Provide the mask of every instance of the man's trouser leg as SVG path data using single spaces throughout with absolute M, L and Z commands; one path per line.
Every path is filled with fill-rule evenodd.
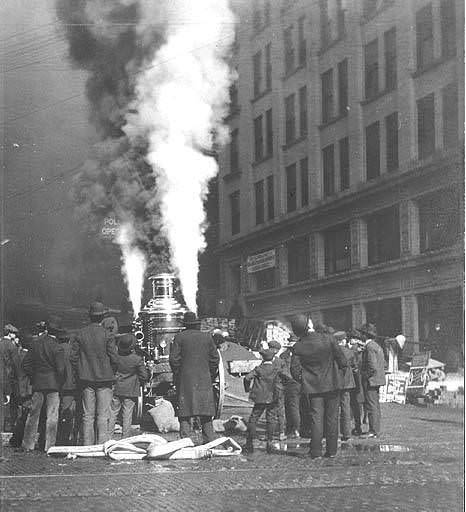
M 46 396 L 46 420 L 45 441 L 45 445 L 44 450 L 47 451 L 50 447 L 55 446 L 56 442 L 58 424 L 59 408 L 60 400 L 58 390 L 53 392 L 48 392 Z
M 57 445 L 67 445 L 74 444 L 72 441 L 72 435 L 75 423 L 76 409 L 76 398 L 75 394 L 66 394 L 61 396 L 60 400 L 59 417 L 59 422 L 57 436 Z
M 137 400 L 133 398 L 127 397 L 122 399 L 122 437 L 127 437 L 130 432 L 132 424 L 133 411 L 135 404 L 135 400 Z
M 192 437 L 191 417 L 179 417 L 180 427 L 180 438 L 188 438 Z
M 37 431 L 39 422 L 39 418 L 41 410 L 44 400 L 44 394 L 41 392 L 34 392 L 32 396 L 32 403 L 30 412 L 26 421 L 22 446 L 26 450 L 33 450 L 35 445 L 35 438 Z
M 379 386 L 367 386 L 366 391 L 366 405 L 368 417 L 369 425 L 369 432 L 377 434 L 381 433 L 380 432 L 380 426 L 381 418 L 379 398 Z
M 116 421 L 122 405 L 123 398 L 117 396 L 113 396 L 111 403 L 110 411 L 109 430 L 108 434 L 110 439 L 114 439 L 114 433 Z
M 83 442 L 84 446 L 92 445 L 95 444 L 95 433 L 94 426 L 96 407 L 96 391 L 94 387 L 90 386 L 85 386 L 82 391 L 82 398 L 83 420 L 82 424 L 83 432 Z
M 274 405 L 276 413 L 276 427 L 278 431 L 279 435 L 283 435 L 286 429 L 285 406 L 285 400 L 284 391 L 282 388 L 279 392 L 277 400 Z
M 259 420 L 266 408 L 266 404 L 255 404 L 249 418 L 247 428 L 248 428 L 248 432 L 247 436 L 248 444 L 252 444 L 257 435 L 257 421 Z
M 355 391 L 351 391 L 350 394 L 350 400 L 351 410 L 354 421 L 355 430 L 361 431 L 362 424 L 361 423 L 361 405 L 357 398 L 357 392 Z
M 322 456 L 322 443 L 324 424 L 324 397 L 321 395 L 310 395 L 309 399 L 310 407 L 310 428 L 311 432 L 310 451 L 311 457 L 318 457 Z
M 299 384 L 292 382 L 285 387 L 285 411 L 286 419 L 287 433 L 294 433 L 299 431 L 300 425 L 300 395 Z
M 350 391 L 346 390 L 340 391 L 340 429 L 342 438 L 345 439 L 349 438 L 351 435 L 351 418 L 350 395 Z
M 97 444 L 101 444 L 109 440 L 109 429 L 110 413 L 111 403 L 113 396 L 113 391 L 111 387 L 97 387 L 95 391 L 96 393 L 96 407 L 97 439 Z
M 324 397 L 324 426 L 326 441 L 326 455 L 333 456 L 337 454 L 338 438 L 338 420 L 339 398 L 339 391 L 326 393 Z
M 275 432 L 280 423 L 279 416 L 281 412 L 277 403 L 266 404 L 266 434 L 267 442 L 269 443 L 273 440 Z M 279 430 L 279 434 L 282 434 L 281 430 Z
M 309 395 L 304 393 L 300 392 L 300 434 L 304 437 L 310 437 L 311 428 L 310 405 L 310 400 Z
M 203 442 L 206 443 L 213 441 L 216 438 L 213 427 L 212 417 L 208 416 L 201 416 L 199 417 L 200 421 L 202 430 L 203 440 Z

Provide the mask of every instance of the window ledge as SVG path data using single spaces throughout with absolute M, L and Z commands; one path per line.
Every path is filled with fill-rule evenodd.
M 291 77 L 296 74 L 303 69 L 307 68 L 306 67 L 306 63 L 304 63 L 299 65 L 295 68 L 282 76 L 282 80 L 285 81 L 289 79 Z
M 367 105 L 387 95 L 388 94 L 397 90 L 397 87 L 392 87 L 394 88 L 385 89 L 372 96 L 361 101 L 360 104 L 363 106 Z
M 234 171 L 236 172 L 231 172 L 222 177 L 224 181 L 232 181 L 240 177 L 242 173 L 241 171 Z
M 282 150 L 285 151 L 298 144 L 303 141 L 307 139 L 307 135 L 304 135 L 299 138 L 292 141 L 284 145 L 282 145 Z
M 267 155 L 262 158 L 262 159 L 252 162 L 252 166 L 253 168 L 257 167 L 263 163 L 273 158 L 273 154 L 274 153 Z
M 319 125 L 319 130 L 321 130 L 345 118 L 348 116 L 348 112 L 346 112 L 344 113 L 332 118 L 326 122 Z
M 258 95 L 254 97 L 254 98 L 250 100 L 252 104 L 256 102 L 265 96 L 273 90 L 270 88 L 269 88 L 265 90 Z
M 346 31 L 345 33 L 336 38 L 329 42 L 325 45 L 321 46 L 321 47 L 318 54 L 321 56 L 335 46 L 340 42 L 345 40 L 346 36 Z
M 456 53 L 455 55 L 447 56 L 436 59 L 431 62 L 425 66 L 421 68 L 417 68 L 412 74 L 412 78 L 417 78 L 427 72 L 436 68 L 446 62 L 456 57 Z
M 365 24 L 370 21 L 376 17 L 381 13 L 387 9 L 395 4 L 395 0 L 386 0 L 382 2 L 381 6 L 368 13 L 362 16 L 361 21 L 361 25 Z
M 231 110 L 228 114 L 225 119 L 227 122 L 237 116 L 241 112 L 241 108 L 239 105 L 231 109 Z

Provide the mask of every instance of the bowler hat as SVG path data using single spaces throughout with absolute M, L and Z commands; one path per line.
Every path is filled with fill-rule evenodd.
M 187 311 L 184 315 L 183 320 L 183 322 L 186 327 L 200 324 L 200 320 L 198 319 L 197 318 L 195 313 L 191 311 Z
M 89 315 L 91 316 L 95 316 L 104 315 L 105 311 L 105 309 L 103 303 L 97 301 L 90 303 L 89 310 Z
M 128 333 L 120 336 L 118 342 L 118 348 L 119 352 L 124 353 L 130 353 L 133 348 L 136 342 L 136 337 L 132 334 Z
M 4 327 L 4 335 L 6 336 L 11 333 L 14 334 L 18 334 L 18 332 L 19 332 L 17 328 L 11 324 L 6 324 Z
M 368 337 L 373 338 L 377 337 L 377 333 L 376 326 L 371 323 L 367 323 L 362 326 L 356 330 L 361 333 Z
M 293 331 L 295 335 L 300 336 L 301 336 L 307 333 L 308 329 L 308 319 L 307 315 L 303 314 L 296 314 L 291 320 L 291 326 Z
M 275 355 L 275 353 L 273 350 L 267 349 L 263 351 L 261 351 L 261 356 L 264 362 L 265 361 L 272 361 Z

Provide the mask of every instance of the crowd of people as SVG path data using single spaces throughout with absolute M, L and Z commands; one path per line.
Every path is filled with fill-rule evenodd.
M 279 439 L 305 437 L 310 439 L 310 458 L 336 457 L 339 433 L 343 442 L 348 442 L 352 436 L 366 435 L 372 439 L 380 435 L 381 417 L 379 398 L 379 387 L 385 385 L 385 360 L 383 350 L 375 340 L 377 336 L 376 327 L 372 324 L 365 324 L 359 329 L 348 333 L 334 330 L 324 325 L 313 325 L 312 320 L 305 315 L 297 315 L 292 321 L 292 327 L 296 342 L 290 344 L 284 352 L 279 342 L 271 340 L 261 352 L 262 363 L 244 378 L 244 383 L 254 407 L 249 419 L 245 452 L 253 453 L 256 438 L 257 422 L 265 411 L 266 422 L 267 451 L 274 451 L 278 431 Z M 368 431 L 363 433 L 362 426 L 367 414 Z M 323 441 L 325 437 L 325 452 L 323 455 Z
M 17 328 L 6 324 L 0 348 L 0 379 L 3 401 L 1 408 L 2 416 L 8 407 L 10 424 L 13 433 L 9 443 L 21 451 L 34 451 L 39 432 L 38 448 L 46 451 L 53 445 L 101 444 L 112 438 L 117 419 L 121 413 L 122 437 L 129 436 L 135 406 L 141 387 L 150 378 L 143 357 L 135 352 L 136 338 L 131 334 L 122 334 L 117 339 L 101 325 L 106 311 L 102 303 L 94 302 L 89 307 L 90 324 L 68 337 L 58 322 L 39 322 L 33 336 L 19 340 Z M 248 423 L 245 451 L 252 453 L 257 441 L 257 423 L 265 411 L 267 451 L 273 451 L 277 442 L 289 438 L 310 438 L 310 458 L 334 457 L 337 452 L 339 434 L 342 442 L 348 442 L 351 437 L 365 435 L 375 438 L 380 435 L 381 418 L 379 400 L 379 387 L 385 385 L 385 360 L 383 350 L 376 341 L 377 333 L 374 325 L 366 324 L 356 331 L 336 332 L 323 325 L 314 325 L 307 315 L 297 315 L 292 319 L 293 342 L 284 347 L 278 341 L 270 340 L 260 353 L 263 362 L 244 378 L 244 387 L 254 405 Z M 181 437 L 191 437 L 194 421 L 201 428 L 204 443 L 215 438 L 212 420 L 215 413 L 215 400 L 212 386 L 218 370 L 219 356 L 213 336 L 200 331 L 199 321 L 193 313 L 187 312 L 184 319 L 185 330 L 176 335 L 171 346 L 169 360 L 177 390 L 177 408 Z M 367 416 L 368 430 L 364 434 L 362 428 Z M 3 428 L 3 415 L 0 419 Z

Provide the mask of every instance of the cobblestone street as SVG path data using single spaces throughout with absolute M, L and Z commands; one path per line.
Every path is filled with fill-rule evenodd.
M 51 459 L 42 454 L 24 455 L 4 447 L 0 481 L 3 511 L 74 510 L 111 511 L 149 510 L 172 511 L 234 511 L 247 509 L 253 511 L 286 510 L 298 511 L 343 510 L 378 511 L 449 511 L 462 510 L 463 481 L 463 426 L 462 411 L 444 408 L 424 408 L 383 404 L 384 434 L 377 440 L 358 439 L 341 448 L 336 459 L 312 461 L 306 456 L 307 446 L 294 444 L 283 445 L 280 453 L 268 455 L 260 448 L 253 455 L 200 461 L 139 461 L 115 462 L 99 459 Z M 248 410 L 232 409 L 225 412 L 225 416 L 239 413 L 247 417 Z

